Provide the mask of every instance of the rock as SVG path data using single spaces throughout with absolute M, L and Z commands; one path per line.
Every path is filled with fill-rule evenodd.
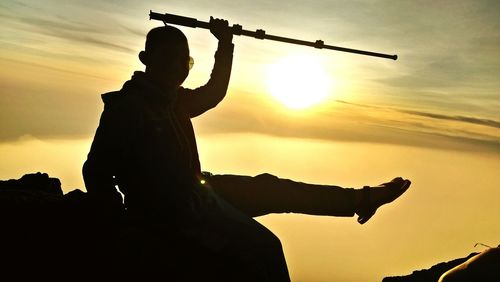
M 141 224 L 128 222 L 124 216 L 124 210 L 103 214 L 94 200 L 86 193 L 77 189 L 66 194 L 62 193 L 60 181 L 43 173 L 26 174 L 19 179 L 0 181 L 0 242 L 1 246 L 0 263 L 0 277 L 17 277 L 15 281 L 34 280 L 88 280 L 92 279 L 131 280 L 144 281 L 162 278 L 167 281 L 238 281 L 237 267 L 231 267 L 232 262 L 216 256 L 186 239 L 177 232 L 164 224 L 162 230 Z
M 35 173 L 27 174 L 16 180 L 13 179 L 5 181 L 0 180 L 0 189 L 4 190 L 33 191 L 46 193 L 51 194 L 57 196 L 62 196 L 63 192 L 61 188 L 61 181 L 57 178 L 49 178 L 48 174 L 39 172 Z
M 463 263 L 447 271 L 440 277 L 439 282 L 464 282 L 471 281 L 494 282 L 500 281 L 500 245 L 495 248 L 490 248 L 477 255 L 472 257 Z
M 436 282 L 443 273 L 452 268 L 464 262 L 471 257 L 478 253 L 473 253 L 468 256 L 463 258 L 456 259 L 446 262 L 442 262 L 435 265 L 428 269 L 419 270 L 413 271 L 410 275 L 389 277 L 386 277 L 381 281 L 386 282 L 426 282 L 431 281 Z
M 493 282 L 500 281 L 500 247 L 489 249 L 481 253 L 471 253 L 466 257 L 439 263 L 427 269 L 413 271 L 410 275 L 389 277 L 386 277 L 381 281 L 386 282 L 434 282 L 438 281 L 449 282 L 480 281 L 485 282 Z

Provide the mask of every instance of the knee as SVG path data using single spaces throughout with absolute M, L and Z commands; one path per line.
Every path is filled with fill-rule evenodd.
M 265 249 L 272 250 L 273 252 L 278 251 L 282 252 L 282 244 L 279 238 L 272 232 L 266 228 L 265 229 L 262 233 L 262 241 L 261 243 Z
M 275 234 L 271 232 L 270 240 L 270 244 L 273 249 L 282 251 L 282 245 L 281 241 Z

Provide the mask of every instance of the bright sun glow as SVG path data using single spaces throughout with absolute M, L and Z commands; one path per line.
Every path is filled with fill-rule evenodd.
M 267 76 L 267 85 L 270 92 L 274 97 L 288 107 L 295 109 L 303 109 L 319 103 L 328 97 L 331 79 L 319 59 L 311 56 L 303 56 L 293 55 L 285 58 L 270 66 Z

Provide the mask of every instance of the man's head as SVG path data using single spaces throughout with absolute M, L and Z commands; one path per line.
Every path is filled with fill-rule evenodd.
M 190 59 L 188 42 L 186 36 L 177 28 L 170 26 L 154 27 L 147 35 L 145 49 L 138 54 L 141 61 L 146 67 L 146 73 L 156 82 L 161 84 L 161 86 L 169 88 L 176 88 L 180 86 L 186 78 L 189 72 L 189 65 Z

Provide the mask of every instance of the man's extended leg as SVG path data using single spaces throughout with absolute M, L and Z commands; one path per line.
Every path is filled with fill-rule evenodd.
M 309 184 L 280 178 L 269 174 L 262 174 L 254 177 L 234 175 L 210 175 L 208 180 L 219 195 L 235 207 L 252 217 L 273 213 L 286 213 L 290 212 L 314 215 L 341 216 L 353 216 L 358 213 L 358 222 L 362 224 L 369 220 L 379 207 L 393 201 L 403 194 L 409 187 L 411 182 L 400 177 L 396 178 L 389 182 L 372 187 L 366 186 L 362 189 L 343 188 L 338 186 Z
M 286 179 L 282 179 L 270 174 L 262 174 L 254 177 L 235 175 L 212 175 L 208 179 L 215 192 L 228 202 L 248 215 L 253 217 L 273 213 L 289 213 L 289 212 L 315 215 L 344 216 L 350 217 L 355 215 L 356 196 L 355 189 L 326 185 L 317 185 L 298 182 Z

